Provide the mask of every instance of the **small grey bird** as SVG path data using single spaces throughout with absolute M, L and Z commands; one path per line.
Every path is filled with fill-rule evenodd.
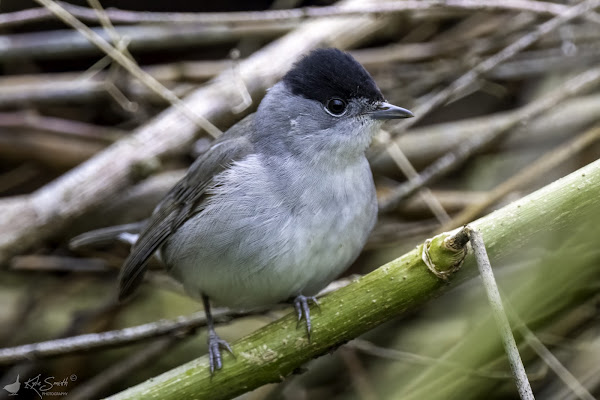
M 384 120 L 413 117 L 410 111 L 387 103 L 371 76 L 351 55 L 336 49 L 318 49 L 304 57 L 266 94 L 257 111 L 232 127 L 195 161 L 186 174 L 162 200 L 141 230 L 121 271 L 119 299 L 129 296 L 142 281 L 147 260 L 158 251 L 170 274 L 180 281 L 189 295 L 202 299 L 207 314 L 209 355 L 211 372 L 222 367 L 220 349 L 230 350 L 230 346 L 215 333 L 208 300 L 233 308 L 253 308 L 293 299 L 299 320 L 306 319 L 308 335 L 311 330 L 309 301 L 317 302 L 313 296 L 349 266 L 359 255 L 376 221 L 377 203 L 372 174 L 364 152 Z

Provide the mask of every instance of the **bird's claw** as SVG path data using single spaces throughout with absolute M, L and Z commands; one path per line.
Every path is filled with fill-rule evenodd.
M 320 310 L 320 306 L 318 300 L 313 296 L 307 296 L 299 295 L 294 299 L 293 303 L 298 316 L 298 325 L 301 321 L 303 317 L 306 321 L 308 338 L 310 342 L 311 322 L 309 301 L 316 305 Z
M 208 335 L 208 353 L 209 357 L 210 371 L 211 375 L 213 375 L 215 371 L 222 368 L 221 349 L 227 350 L 230 354 L 234 355 L 232 350 L 230 346 L 226 341 L 221 339 L 214 331 L 210 331 Z

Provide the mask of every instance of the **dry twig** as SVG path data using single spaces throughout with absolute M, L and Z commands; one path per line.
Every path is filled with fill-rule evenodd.
M 521 400 L 534 400 L 533 393 L 523 364 L 504 309 L 497 285 L 495 280 L 482 235 L 476 228 L 468 228 L 470 242 L 474 252 L 476 261 L 492 311 L 502 338 L 503 343 L 517 386 Z
M 8 348 L 0 349 L 0 364 L 9 364 L 24 360 L 31 360 L 69 354 L 83 351 L 120 346 L 176 333 L 180 331 L 186 331 L 193 330 L 206 325 L 206 317 L 203 311 L 187 316 L 183 316 L 173 320 L 163 320 L 123 329 L 98 333 L 86 334 Z M 234 312 L 222 309 L 212 310 L 215 321 L 223 322 L 249 315 L 249 312 Z
M 535 117 L 549 110 L 564 100 L 574 95 L 596 86 L 600 83 L 600 68 L 592 68 L 564 82 L 550 93 L 524 107 L 519 111 L 518 118 L 510 120 L 479 136 L 461 145 L 456 150 L 441 157 L 431 165 L 420 173 L 419 177 L 401 185 L 380 204 L 380 210 L 385 212 L 395 208 L 400 202 L 413 194 L 422 187 L 426 186 L 458 166 L 473 154 L 508 132 L 512 128 L 520 124 L 525 124 Z
M 538 177 L 549 172 L 568 159 L 575 156 L 579 152 L 587 148 L 595 142 L 600 139 L 600 126 L 594 126 L 594 127 L 577 136 L 567 143 L 560 143 L 557 148 L 545 155 L 529 166 L 493 189 L 486 194 L 484 199 L 469 206 L 438 229 L 441 232 L 453 229 L 469 222 L 475 218 L 487 208 L 511 192 L 523 186 Z
M 138 163 L 181 148 L 192 140 L 196 132 L 196 125 L 181 115 L 180 110 L 173 107 L 92 159 L 43 188 L 25 197 L 0 201 L 0 227 L 7 227 L 0 230 L 0 263 L 4 262 L 13 255 L 44 239 L 56 234 L 74 218 L 110 197 L 132 182 L 131 169 Z M 386 26 L 386 20 L 374 19 L 368 16 L 332 20 L 325 19 L 306 23 L 292 33 L 262 49 L 240 63 L 239 68 L 240 75 L 252 96 L 262 94 L 266 88 L 271 86 L 287 71 L 294 60 L 312 48 L 325 45 L 346 48 L 363 40 Z M 232 102 L 239 96 L 238 87 L 227 80 L 217 78 L 186 98 L 186 107 L 213 120 L 223 120 L 229 113 Z M 123 55 L 110 46 L 106 49 L 120 59 Z M 125 63 L 131 63 L 125 56 Z M 78 192 L 77 196 L 69 195 Z
M 342 17 L 369 14 L 384 14 L 404 12 L 427 11 L 462 11 L 466 10 L 475 11 L 491 11 L 506 10 L 524 12 L 531 12 L 543 15 L 559 15 L 567 10 L 569 6 L 543 1 L 517 0 L 504 1 L 484 0 L 423 0 L 419 1 L 409 1 L 391 2 L 380 4 L 358 4 L 350 8 L 337 6 L 307 7 L 283 10 L 201 13 L 161 12 L 141 12 L 113 9 L 107 9 L 107 15 L 113 23 L 126 24 L 151 23 L 187 23 L 210 24 L 263 23 L 271 21 L 283 21 L 304 20 L 308 18 Z M 45 8 L 39 8 L 4 14 L 0 20 L 0 27 L 7 27 L 45 20 L 51 18 L 52 14 Z M 74 5 L 63 2 L 57 2 L 64 8 L 79 19 L 90 22 L 98 22 L 98 15 L 88 8 Z M 593 12 L 587 18 L 595 22 L 600 22 L 600 18 Z

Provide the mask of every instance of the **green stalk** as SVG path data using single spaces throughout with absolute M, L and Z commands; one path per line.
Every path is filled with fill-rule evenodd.
M 292 313 L 235 342 L 232 347 L 236 358 L 224 353 L 224 367 L 211 378 L 206 355 L 115 395 L 109 399 L 171 399 L 194 398 L 227 399 L 271 382 L 278 382 L 308 361 L 331 351 L 342 344 L 403 313 L 421 305 L 451 287 L 431 272 L 422 261 L 422 245 L 403 256 L 384 265 L 350 285 L 321 299 L 321 312 L 313 308 L 313 329 L 310 343 L 307 338 L 304 323 L 297 327 L 296 316 Z M 583 168 L 471 224 L 482 233 L 492 264 L 539 237 L 572 226 L 575 230 L 577 221 L 600 212 L 600 159 Z M 438 271 L 451 269 L 461 251 L 445 246 L 444 234 L 431 241 L 429 254 Z M 466 257 L 464 268 L 452 278 L 453 284 L 478 274 L 471 254 Z

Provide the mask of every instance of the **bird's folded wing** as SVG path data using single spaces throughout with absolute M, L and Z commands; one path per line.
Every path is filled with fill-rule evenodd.
M 144 275 L 147 261 L 160 247 L 170 235 L 174 232 L 194 213 L 198 212 L 206 196 L 206 190 L 210 187 L 214 177 L 235 161 L 240 160 L 253 152 L 253 146 L 247 138 L 249 130 L 253 129 L 253 117 L 251 114 L 230 129 L 212 145 L 210 149 L 193 163 L 184 177 L 174 186 L 157 207 L 140 234 L 139 238 L 133 247 L 121 270 L 119 278 L 119 299 L 123 299 L 129 296 L 140 284 Z

